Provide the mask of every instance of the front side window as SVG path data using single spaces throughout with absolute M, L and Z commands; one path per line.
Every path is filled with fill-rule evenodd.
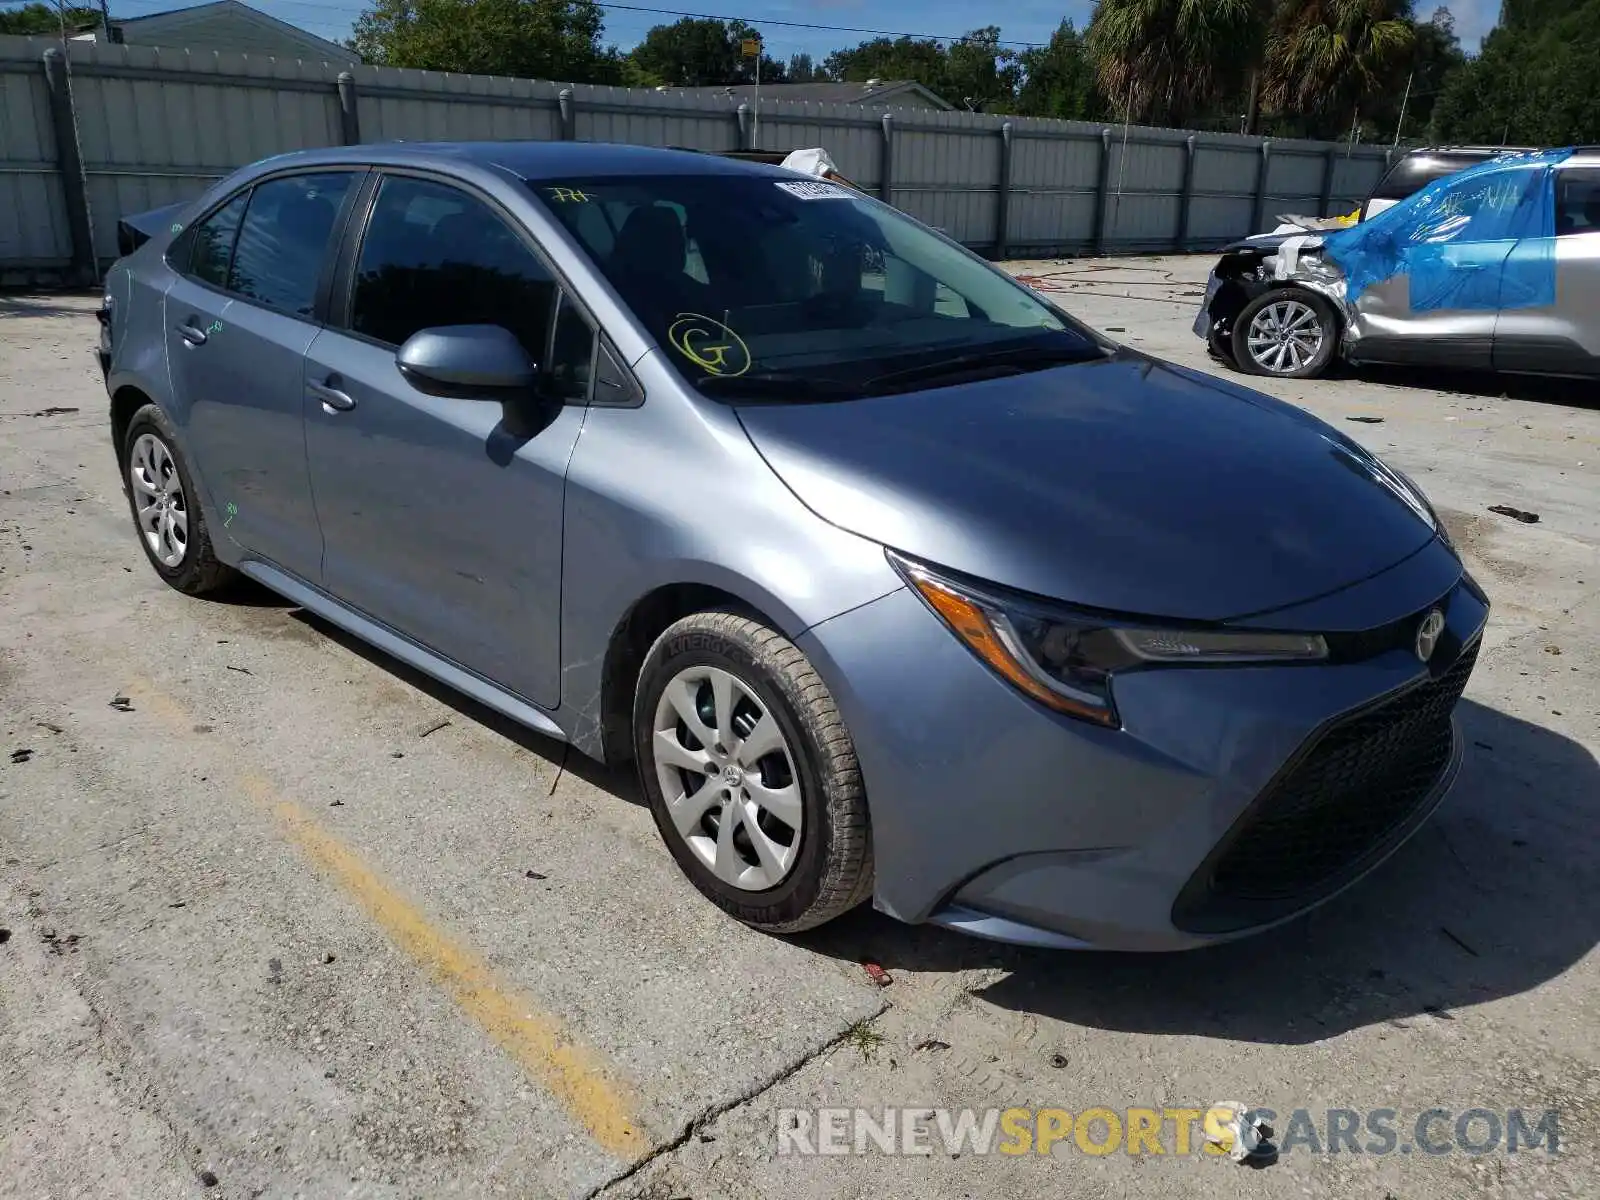
M 1018 364 L 1099 357 L 1098 343 L 1025 288 L 896 211 L 836 184 L 793 177 L 698 173 L 684 176 L 615 177 L 528 185 L 591 258 L 685 377 L 711 394 L 758 393 L 804 400 L 806 390 L 836 398 L 878 390 L 892 376 L 910 376 L 939 365 L 1010 353 Z
M 557 287 L 552 275 L 491 207 L 461 190 L 428 180 L 393 175 L 382 182 L 357 260 L 349 322 L 352 331 L 396 347 L 425 327 L 465 324 L 502 325 L 518 337 L 534 362 L 543 363 Z
M 237 237 L 228 279 L 228 290 L 282 312 L 301 317 L 312 316 L 319 279 L 331 253 L 332 235 L 343 200 L 356 178 L 349 172 L 298 175 L 270 180 L 254 187 Z

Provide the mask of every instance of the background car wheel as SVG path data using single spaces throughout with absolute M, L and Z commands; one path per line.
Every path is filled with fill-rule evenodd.
M 870 895 L 873 877 L 870 833 L 864 790 L 853 744 L 825 684 L 796 646 L 761 622 L 739 613 L 718 610 L 685 617 L 668 628 L 650 649 L 640 676 L 633 713 L 636 758 L 641 783 L 662 836 L 679 865 L 703 894 L 736 919 L 769 932 L 784 933 L 815 927 L 858 905 Z
M 1298 288 L 1278 288 L 1251 301 L 1234 320 L 1232 337 L 1234 358 L 1243 369 L 1255 374 L 1288 378 L 1310 378 L 1323 374 L 1336 352 L 1339 334 L 1338 322 L 1330 302 L 1319 294 Z
M 150 403 L 137 411 L 128 425 L 121 454 L 124 482 L 139 540 L 155 570 L 171 587 L 194 596 L 215 590 L 233 579 L 235 573 L 216 558 L 192 479 L 183 460 L 169 422 L 158 407 Z

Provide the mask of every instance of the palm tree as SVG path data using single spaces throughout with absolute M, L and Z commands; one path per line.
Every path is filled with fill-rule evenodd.
M 1267 41 L 1264 100 L 1276 112 L 1306 116 L 1321 133 L 1338 133 L 1357 118 L 1364 105 L 1377 109 L 1397 82 L 1403 82 L 1403 67 L 1415 40 L 1411 0 L 1280 0 Z
M 1220 101 L 1241 95 L 1246 74 L 1259 60 L 1272 0 L 1100 0 L 1084 35 L 1104 98 L 1115 115 L 1143 122 L 1179 125 L 1215 107 Z

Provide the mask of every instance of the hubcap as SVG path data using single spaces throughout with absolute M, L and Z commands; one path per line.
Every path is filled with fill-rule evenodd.
M 730 672 L 715 667 L 697 666 L 680 671 L 669 683 L 657 705 L 652 736 L 653 763 L 673 826 L 699 860 L 722 882 L 746 891 L 768 890 L 784 880 L 798 859 L 804 811 L 793 754 L 774 717 L 750 688 Z
M 1251 357 L 1258 366 L 1271 373 L 1288 373 L 1302 368 L 1319 353 L 1325 335 L 1317 311 L 1308 304 L 1298 300 L 1284 300 L 1266 306 L 1254 316 L 1248 331 L 1248 345 Z
M 129 457 L 128 476 L 133 492 L 139 529 L 151 554 L 163 565 L 173 568 L 181 564 L 187 552 L 188 539 L 187 532 L 188 514 L 186 500 L 173 456 L 169 448 L 155 435 L 146 433 L 136 439 Z

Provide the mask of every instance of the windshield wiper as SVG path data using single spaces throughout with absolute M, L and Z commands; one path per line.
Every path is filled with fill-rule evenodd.
M 705 395 L 723 395 L 728 397 L 782 401 L 833 400 L 856 398 L 863 394 L 863 389 L 834 379 L 813 377 L 790 372 L 769 371 L 765 372 L 749 372 L 738 375 L 706 375 L 695 380 L 694 386 Z
M 864 390 L 877 393 L 911 383 L 929 381 L 944 377 L 977 371 L 987 367 L 1016 367 L 1024 369 L 1039 369 L 1043 367 L 1093 361 L 1105 358 L 1105 351 L 1093 342 L 1066 346 L 1029 346 L 976 351 L 876 376 L 866 381 Z

